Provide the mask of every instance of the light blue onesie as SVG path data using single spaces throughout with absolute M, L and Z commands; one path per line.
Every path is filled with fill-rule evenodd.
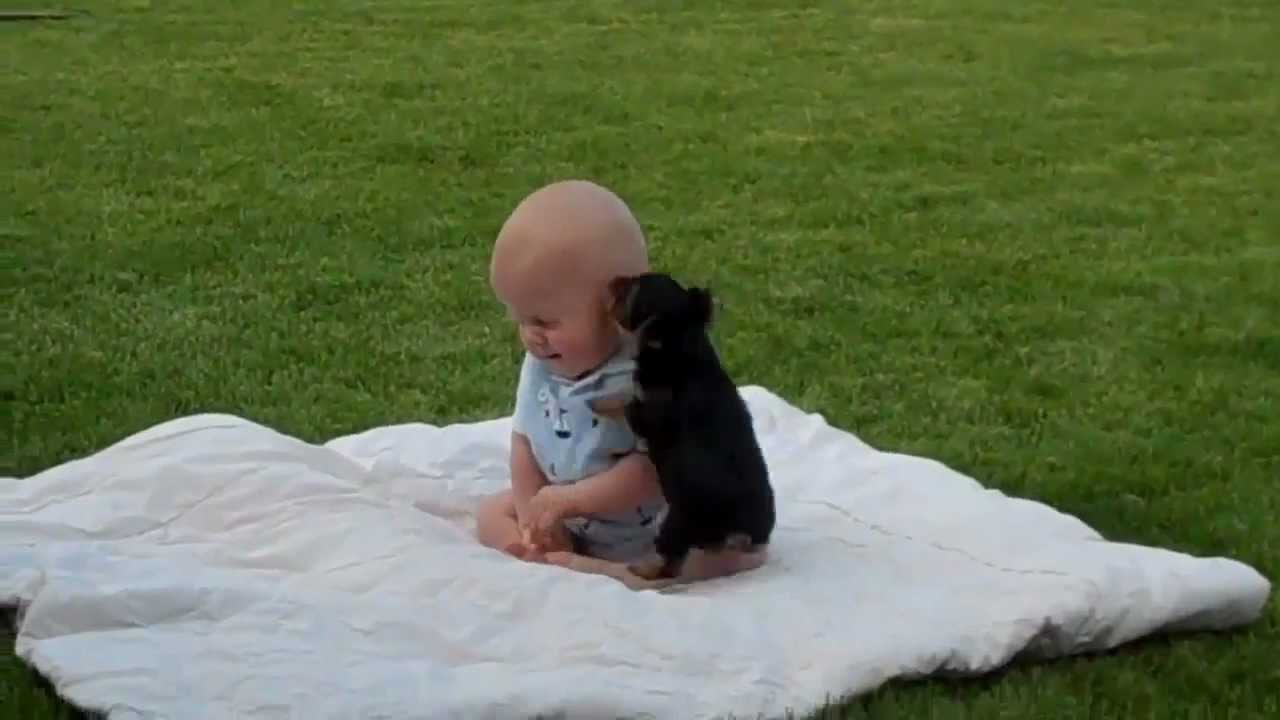
M 550 483 L 570 484 L 610 468 L 622 457 L 637 450 L 638 440 L 623 418 L 615 419 L 593 411 L 589 402 L 632 393 L 634 362 L 617 356 L 583 378 L 572 380 L 555 375 L 536 357 L 526 353 L 521 369 L 512 429 L 528 438 L 538 465 Z M 575 537 L 579 552 L 608 560 L 629 561 L 650 552 L 666 505 L 660 498 L 634 509 L 607 515 L 594 515 L 566 520 L 565 525 Z

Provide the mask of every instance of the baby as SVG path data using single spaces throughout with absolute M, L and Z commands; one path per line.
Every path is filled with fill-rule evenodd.
M 587 181 L 563 181 L 539 189 L 519 204 L 500 229 L 491 257 L 490 282 L 495 295 L 508 309 L 525 350 L 516 393 L 510 459 L 511 489 L 486 499 L 477 513 L 477 533 L 481 543 L 529 561 L 566 563 L 569 555 L 621 563 L 649 554 L 665 507 L 655 470 L 622 416 L 622 405 L 629 399 L 634 365 L 623 346 L 623 335 L 613 319 L 610 280 L 649 271 L 646 243 L 640 226 L 624 202 L 609 190 Z

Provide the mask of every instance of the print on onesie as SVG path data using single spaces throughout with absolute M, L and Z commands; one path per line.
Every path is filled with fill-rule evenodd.
M 555 484 L 570 484 L 608 469 L 622 457 L 638 449 L 638 441 L 619 412 L 607 411 L 603 406 L 621 407 L 607 400 L 627 399 L 633 391 L 634 361 L 616 356 L 583 378 L 569 379 L 554 374 L 534 356 L 526 354 L 523 361 L 512 422 L 513 430 L 528 438 L 537 464 L 549 481 Z M 569 519 L 565 524 L 588 553 L 606 559 L 623 561 L 639 557 L 651 549 L 665 504 L 659 499 L 628 511 Z

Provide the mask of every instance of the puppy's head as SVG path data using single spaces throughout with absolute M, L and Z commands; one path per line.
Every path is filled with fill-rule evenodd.
M 637 353 L 647 350 L 676 350 L 704 332 L 712 317 L 712 299 L 709 291 L 703 288 L 693 287 L 686 288 L 668 274 L 653 272 L 639 275 L 615 278 L 610 285 L 614 301 L 614 317 L 619 326 L 630 335 L 636 344 Z

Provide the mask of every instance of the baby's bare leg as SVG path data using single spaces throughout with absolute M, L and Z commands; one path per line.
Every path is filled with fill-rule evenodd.
M 689 552 L 681 569 L 680 579 L 687 581 L 697 581 L 729 576 L 762 567 L 767 562 L 767 550 L 763 548 L 745 550 L 741 549 L 727 549 L 716 551 L 707 551 L 695 548 Z
M 632 590 L 660 589 L 676 583 L 678 578 L 670 578 L 653 580 L 641 577 L 632 572 L 626 563 L 616 562 L 572 552 L 553 552 L 546 555 L 546 562 L 579 572 L 606 576 L 621 582 Z
M 483 545 L 523 558 L 523 544 L 510 491 L 502 491 L 488 497 L 480 503 L 477 513 L 477 537 Z
M 547 553 L 547 562 L 580 572 L 610 577 L 622 583 L 632 590 L 657 590 L 673 585 L 708 580 L 733 575 L 762 567 L 767 562 L 767 551 L 763 548 L 744 550 L 730 549 L 715 551 L 707 551 L 695 548 L 689 551 L 681 567 L 679 576 L 667 578 L 650 578 L 637 574 L 632 566 L 626 563 L 614 562 L 570 552 Z
M 674 577 L 674 571 L 678 563 L 670 562 L 659 553 L 654 552 L 639 560 L 631 563 L 626 566 L 627 573 L 646 580 L 655 580 Z

